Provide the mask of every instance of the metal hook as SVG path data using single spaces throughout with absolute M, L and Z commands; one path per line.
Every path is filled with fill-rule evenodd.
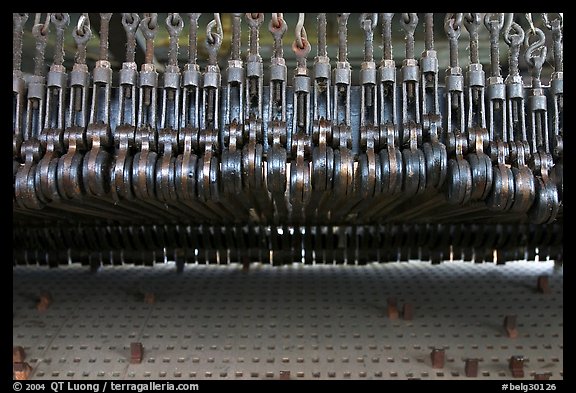
M 531 29 L 531 33 L 534 34 L 536 34 L 536 31 L 535 26 L 532 19 L 532 14 L 530 13 L 526 13 L 526 18 L 528 21 Z
M 534 67 L 538 69 L 542 67 L 547 55 L 547 48 L 545 44 L 545 35 L 541 29 L 535 27 L 533 34 L 526 34 L 525 36 L 524 43 L 527 47 L 524 56 L 527 63 Z M 529 42 L 532 35 L 538 36 L 538 40 L 530 44 Z M 540 49 L 540 55 L 538 56 L 534 54 Z
M 493 28 L 498 32 L 501 31 L 504 25 L 504 13 L 487 13 L 484 18 L 484 23 L 487 29 L 489 30 Z M 495 16 L 499 19 L 490 19 Z
M 446 33 L 450 39 L 456 39 L 460 37 L 461 33 L 461 27 L 463 18 L 461 13 L 459 14 L 453 14 L 455 13 L 449 14 L 449 13 L 445 15 L 445 20 L 444 27 Z
M 303 39 L 307 40 L 307 35 L 306 31 L 304 27 L 304 23 L 305 13 L 299 13 L 299 15 L 297 23 L 295 27 L 295 30 L 296 42 L 299 49 L 304 49 Z
M 140 20 L 140 16 L 136 13 L 123 13 L 122 21 L 123 27 L 124 25 L 125 30 L 132 33 L 135 32 L 138 27 Z M 129 18 L 133 18 L 132 19 L 131 23 L 128 19 Z
M 557 21 L 558 27 L 561 28 L 563 27 L 563 13 L 558 13 L 559 16 L 560 17 L 551 21 L 549 19 L 548 13 L 542 13 L 542 18 L 546 27 L 550 30 L 554 29 L 553 28 L 552 23 L 553 23 Z
M 418 18 L 416 13 L 403 13 L 402 16 L 401 23 L 405 31 L 409 34 L 414 34 L 418 22 Z
M 367 31 L 369 28 L 373 30 L 377 25 L 378 19 L 378 14 L 376 13 L 362 13 L 360 19 L 360 24 L 361 28 Z M 364 23 L 367 22 L 370 21 L 372 22 L 370 24 Z
M 184 21 L 183 20 L 178 13 L 170 13 L 166 19 L 167 31 L 168 29 L 169 35 L 177 36 L 176 35 L 180 34 L 183 29 L 184 25 Z
M 512 22 L 509 28 L 504 31 L 504 38 L 506 43 L 510 46 L 518 46 L 524 41 L 525 35 L 524 31 L 518 23 Z M 510 34 L 512 30 L 515 34 Z

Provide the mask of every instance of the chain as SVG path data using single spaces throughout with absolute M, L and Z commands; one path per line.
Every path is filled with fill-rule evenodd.
M 245 16 L 250 28 L 249 41 L 249 55 L 252 56 L 259 57 L 259 28 L 262 23 L 264 19 L 264 13 L 246 13 Z
M 304 25 L 304 13 L 299 13 L 299 18 L 295 28 L 295 40 L 292 47 L 293 50 L 297 59 L 297 67 L 299 70 L 306 69 L 306 57 L 311 49 L 310 43 L 308 42 L 307 35 Z
M 401 24 L 405 31 L 406 51 L 406 59 L 414 59 L 415 55 L 415 51 L 414 50 L 415 46 L 414 37 L 414 33 L 418 22 L 418 18 L 416 13 L 402 13 Z
M 382 32 L 383 50 L 382 61 L 387 60 L 393 60 L 392 34 L 392 20 L 395 13 L 381 13 L 380 16 L 382 20 Z
M 546 14 L 541 14 L 547 28 L 552 31 L 553 44 L 554 64 L 554 68 L 555 72 L 563 72 L 563 21 L 562 14 L 559 14 L 560 17 L 551 21 L 549 19 L 548 14 L 544 13 Z
M 486 14 L 484 19 L 484 23 L 486 27 L 490 33 L 490 38 L 491 50 L 490 54 L 491 62 L 491 76 L 496 77 L 501 77 L 501 74 L 499 62 L 499 35 L 504 25 L 504 13 L 498 13 L 496 14 Z M 495 16 L 499 19 L 492 19 L 490 18 Z
M 270 120 L 286 121 L 285 95 L 287 72 L 283 55 L 283 50 L 282 39 L 287 29 L 287 24 L 283 17 L 283 13 L 272 13 L 272 17 L 269 26 L 269 30 L 273 37 L 274 42 L 270 70 L 271 77 L 270 80 L 270 95 L 271 99 L 270 104 Z
M 246 115 L 258 122 L 262 117 L 262 109 L 263 105 L 262 101 L 263 83 L 263 66 L 262 59 L 259 53 L 260 46 L 259 39 L 259 29 L 264 20 L 264 13 L 246 13 L 245 17 L 250 29 L 249 38 L 249 53 L 247 61 L 247 74 L 248 80 L 246 88 L 247 106 Z M 253 132 L 260 133 L 254 129 Z M 254 127 L 250 127 L 252 130 Z
M 28 18 L 28 13 L 13 13 L 13 54 L 14 52 L 13 61 L 13 71 L 21 71 L 22 48 L 22 44 L 23 28 Z
M 317 55 L 319 57 L 323 57 L 327 56 L 326 35 L 327 22 L 325 13 L 319 13 L 317 18 L 318 22 L 318 32 Z
M 519 65 L 520 48 L 524 40 L 524 32 L 519 24 L 513 22 L 510 27 L 510 30 L 505 31 L 505 36 L 508 44 L 510 48 L 509 55 L 509 76 L 520 76 Z M 510 34 L 513 30 L 514 34 Z
M 182 30 L 183 30 L 184 24 L 183 20 L 178 13 L 171 13 L 166 19 L 166 24 L 170 39 L 169 49 L 168 56 L 169 60 L 168 63 L 170 66 L 177 67 L 178 65 L 178 37 Z
M 479 35 L 478 30 L 481 22 L 479 13 L 470 13 L 465 15 L 463 21 L 465 26 L 469 33 L 470 39 L 469 43 L 470 47 L 470 63 L 477 64 L 479 63 Z
M 376 82 L 376 67 L 374 62 L 373 49 L 373 33 L 378 21 L 378 13 L 369 14 L 363 13 L 360 19 L 360 25 L 364 32 L 365 37 L 364 42 L 364 60 L 361 66 L 361 82 L 363 90 L 361 100 L 361 126 L 365 126 L 366 122 L 373 126 L 377 123 L 377 108 L 375 108 L 376 100 L 375 88 Z M 370 141 L 374 138 L 368 138 Z
M 553 100 L 551 120 L 552 136 L 551 142 L 553 150 L 553 154 L 555 159 L 561 158 L 563 154 L 563 144 L 562 140 L 563 126 L 563 39 L 562 35 L 563 15 L 559 12 L 559 18 L 550 21 L 548 14 L 544 13 L 542 17 L 547 28 L 552 31 L 554 63 L 554 71 L 551 76 L 550 86 L 550 90 Z
M 20 161 L 21 155 L 20 149 L 23 137 L 22 132 L 22 126 L 25 98 L 25 82 L 22 76 L 21 68 L 22 50 L 22 44 L 23 28 L 28 18 L 28 14 L 24 13 L 23 14 L 13 13 L 13 64 L 13 100 L 14 104 L 13 123 L 13 158 Z
M 113 13 L 100 13 L 101 24 L 100 27 L 100 45 L 99 54 L 100 60 L 108 60 L 109 31 L 109 24 L 112 14 Z
M 524 114 L 523 91 L 524 90 L 522 80 L 519 69 L 520 48 L 524 40 L 525 36 L 524 32 L 519 24 L 511 22 L 504 32 L 505 40 L 509 47 L 509 74 L 506 79 L 508 94 L 509 139 L 512 141 L 519 137 L 522 141 L 526 141 L 526 134 Z
M 433 50 L 434 48 L 434 41 L 433 34 L 434 30 L 433 28 L 434 14 L 432 13 L 426 13 L 425 16 L 425 23 L 424 21 L 425 29 L 425 50 Z
M 360 23 L 361 27 L 364 31 L 365 36 L 364 47 L 364 62 L 373 62 L 373 31 L 377 24 L 378 20 L 378 14 L 374 13 L 370 15 L 365 13 L 361 17 L 361 21 Z
M 201 14 L 199 13 L 189 13 L 190 22 L 189 33 L 189 57 L 188 64 L 196 64 L 197 60 L 197 40 L 198 24 L 198 20 Z
M 532 143 L 533 154 L 544 144 L 544 149 L 547 154 L 549 152 L 549 148 L 547 130 L 547 122 L 541 117 L 546 115 L 546 105 L 545 98 L 541 91 L 542 86 L 540 77 L 543 65 L 546 59 L 547 51 L 545 44 L 545 36 L 541 29 L 534 27 L 533 32 L 531 31 L 525 35 L 524 43 L 527 47 L 524 55 L 530 71 L 532 79 L 532 93 L 530 107 L 532 127 Z M 533 36 L 537 36 L 537 40 L 531 43 L 529 39 Z
M 32 29 L 32 33 L 35 39 L 36 50 L 36 54 L 34 58 L 34 75 L 39 76 L 43 76 L 45 71 L 45 65 L 44 61 L 47 42 L 47 38 L 49 30 L 49 22 L 50 14 L 47 14 L 46 20 L 44 24 L 39 23 L 40 14 L 36 14 L 35 23 Z
M 241 13 L 234 13 L 232 20 L 232 34 L 231 45 L 230 60 L 241 60 L 240 54 L 241 50 L 240 46 L 241 46 Z
M 79 18 L 78 23 L 72 34 L 76 44 L 77 48 L 75 58 L 75 63 L 80 64 L 86 64 L 86 47 L 87 43 L 90 39 L 92 34 L 90 27 L 90 21 L 87 13 L 83 13 Z
M 154 54 L 154 39 L 157 33 L 158 28 L 157 17 L 156 12 L 151 14 L 146 14 L 139 26 L 145 38 L 146 42 L 145 58 L 144 63 L 147 64 L 153 64 Z
M 449 38 L 450 50 L 450 67 L 459 67 L 458 44 L 458 40 L 460 36 L 461 32 L 462 18 L 462 13 L 458 14 L 447 14 L 445 20 L 445 30 Z
M 135 55 L 136 41 L 135 36 L 140 20 L 140 16 L 136 13 L 122 13 L 122 24 L 126 33 L 126 50 L 125 61 L 128 63 L 133 63 L 135 60 Z
M 272 13 L 272 17 L 269 26 L 269 30 L 273 37 L 274 42 L 273 47 L 273 51 L 272 58 L 280 59 L 283 58 L 283 50 L 282 39 L 284 35 L 287 30 L 287 24 L 284 19 L 282 13 Z
M 53 13 L 51 16 L 51 21 L 56 27 L 56 42 L 54 52 L 54 58 L 53 63 L 56 65 L 62 65 L 64 58 L 64 34 L 65 28 L 69 23 L 69 13 Z
M 296 130 L 299 131 L 306 132 L 308 127 L 309 89 L 309 78 L 307 77 L 306 58 L 311 49 L 310 43 L 308 41 L 306 31 L 304 27 L 304 13 L 300 13 L 298 21 L 295 28 L 295 39 L 292 46 L 292 49 L 295 54 L 297 61 L 297 66 L 295 76 L 295 85 L 300 84 L 295 89 L 296 101 L 295 99 L 296 110 Z
M 349 13 L 337 13 L 338 25 L 338 62 L 347 62 L 347 55 L 348 51 L 347 46 L 347 22 L 350 15 Z

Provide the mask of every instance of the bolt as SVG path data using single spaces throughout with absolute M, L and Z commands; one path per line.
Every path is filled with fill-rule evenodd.
M 148 292 L 144 294 L 144 302 L 147 304 L 151 305 L 155 303 L 155 294 L 152 292 Z
M 282 371 L 281 369 L 280 374 L 280 380 L 289 380 L 290 378 L 290 371 Z
M 437 349 L 439 348 L 434 348 L 431 353 L 431 355 L 432 367 L 436 369 L 440 369 L 444 368 L 445 358 L 445 351 L 443 348 Z
M 505 317 L 504 322 L 504 327 L 506 331 L 509 338 L 516 338 L 518 335 L 516 320 L 516 315 L 509 315 Z
M 407 303 L 403 305 L 403 307 L 402 316 L 404 320 L 412 320 L 413 318 L 413 306 L 411 303 Z
M 38 311 L 46 311 L 52 302 L 52 297 L 50 293 L 48 292 L 45 292 L 41 293 L 37 304 L 36 307 Z
M 469 377 L 473 378 L 477 377 L 478 373 L 478 359 L 466 359 L 465 362 L 465 373 L 466 377 Z
M 514 378 L 524 378 L 524 357 L 522 356 L 512 356 L 509 361 L 509 368 Z
M 549 284 L 549 280 L 547 275 L 542 275 L 538 277 L 537 284 L 537 289 L 539 293 L 545 294 L 549 294 L 550 292 Z
M 142 362 L 143 354 L 143 348 L 142 343 L 138 342 L 134 342 L 136 343 L 131 343 L 130 347 L 131 351 L 131 363 L 134 364 L 139 364 Z
M 387 314 L 388 318 L 393 320 L 398 318 L 397 299 L 393 297 L 391 297 L 387 299 Z
M 32 369 L 30 365 L 27 363 L 23 362 L 13 363 L 13 369 L 14 379 L 19 380 L 27 380 L 29 376 Z
M 13 349 L 13 363 L 21 363 L 23 362 L 25 358 L 25 354 L 24 349 L 20 346 L 14 346 Z

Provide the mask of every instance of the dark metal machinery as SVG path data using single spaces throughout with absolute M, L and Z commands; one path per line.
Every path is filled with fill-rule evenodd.
M 14 264 L 66 264 L 70 261 L 95 264 L 152 263 L 166 259 L 202 263 L 250 261 L 279 264 L 297 262 L 357 263 L 417 258 L 439 262 L 451 258 L 479 261 L 505 260 L 533 259 L 535 252 L 562 260 L 563 87 L 562 19 L 542 14 L 542 28 L 527 24 L 522 14 L 446 14 L 443 27 L 449 44 L 449 64 L 441 87 L 439 61 L 434 45 L 433 14 L 361 14 L 359 27 L 345 14 L 318 14 L 316 46 L 307 39 L 303 13 L 299 15 L 294 34 L 281 13 L 264 23 L 264 14 L 232 14 L 225 33 L 218 13 L 206 26 L 198 26 L 199 14 L 169 14 L 164 22 L 155 14 L 100 14 L 99 38 L 92 30 L 88 13 L 71 22 L 69 15 L 56 13 L 27 24 L 27 14 L 14 14 L 13 129 L 14 220 Z M 109 37 L 110 22 L 121 23 L 126 34 L 126 55 L 118 70 L 110 64 L 108 44 L 123 37 Z M 30 25 L 35 44 L 33 76 L 21 72 L 23 30 Z M 364 42 L 363 56 L 356 70 L 348 60 L 347 32 L 359 28 Z M 164 27 L 169 41 L 165 64 L 159 64 L 155 56 L 155 37 Z M 551 33 L 553 66 L 549 86 L 542 85 L 541 75 L 549 47 L 544 31 Z M 327 49 L 327 25 L 337 30 L 337 57 L 330 59 Z M 293 36 L 294 71 L 289 73 L 283 49 L 288 36 Z M 272 34 L 271 60 L 262 60 L 260 37 Z M 75 52 L 72 70 L 64 66 L 65 43 L 68 36 L 74 37 L 67 50 Z M 87 67 L 87 45 L 100 42 L 93 68 Z M 420 57 L 415 51 L 415 31 L 423 29 L 426 43 Z M 405 55 L 400 57 L 391 47 L 396 34 L 405 39 Z M 509 49 L 508 75 L 503 75 L 500 54 L 504 42 Z M 145 48 L 144 62 L 139 66 L 134 62 L 138 37 Z M 459 49 L 469 44 L 470 58 L 465 67 L 460 66 Z M 188 38 L 188 60 L 179 63 L 179 44 Z M 479 55 L 484 44 L 491 56 L 485 71 Z M 52 60 L 45 54 L 48 38 L 55 38 Z M 244 46 L 242 27 L 248 28 L 248 55 L 242 56 Z M 221 56 L 229 58 L 223 73 L 218 62 Z M 225 39 L 230 41 L 230 54 L 220 49 Z M 470 35 L 469 43 L 461 37 L 466 29 Z M 519 63 L 530 72 L 522 76 Z M 382 46 L 382 60 L 375 59 Z
M 355 264 L 414 260 L 492 262 L 551 260 L 563 263 L 563 14 L 415 14 L 293 14 L 164 14 L 48 14 L 13 14 L 13 265 L 57 266 L 78 263 L 96 268 L 108 265 L 152 265 L 174 260 L 180 273 L 187 264 Z

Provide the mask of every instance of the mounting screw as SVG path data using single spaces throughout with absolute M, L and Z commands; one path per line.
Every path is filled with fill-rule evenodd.
M 514 378 L 524 378 L 524 358 L 525 357 L 516 355 L 517 356 L 512 356 L 509 361 L 509 368 Z
M 130 362 L 133 364 L 139 364 L 142 362 L 143 356 L 143 348 L 142 343 L 138 342 L 134 342 L 136 343 L 131 343 L 130 347 L 131 351 L 131 358 Z
M 38 311 L 46 311 L 52 302 L 52 297 L 50 293 L 48 292 L 45 292 L 41 293 L 37 304 L 36 307 Z
M 391 297 L 387 299 L 387 314 L 388 318 L 393 320 L 398 318 L 398 315 L 397 300 L 395 297 Z
M 478 373 L 478 359 L 466 359 L 465 362 L 465 373 L 466 377 L 474 378 L 477 377 Z
M 13 369 L 14 379 L 19 380 L 27 380 L 29 376 L 32 369 L 30 365 L 27 363 L 23 362 L 13 363 Z
M 281 369 L 280 374 L 280 380 L 290 380 L 290 371 L 282 371 Z
M 412 320 L 413 318 L 413 305 L 410 303 L 406 303 L 403 305 L 402 316 L 403 320 Z
M 25 358 L 25 353 L 24 349 L 20 346 L 14 346 L 13 349 L 13 363 L 20 363 L 24 362 Z
M 431 355 L 432 367 L 436 369 L 440 369 L 444 368 L 445 358 L 445 349 L 443 348 L 434 348 L 431 353 Z
M 516 338 L 518 335 L 516 320 L 516 315 L 507 315 L 504 320 L 504 327 L 509 338 Z
M 144 295 L 144 302 L 147 304 L 151 305 L 155 303 L 155 294 L 152 292 L 146 292 Z
M 540 293 L 545 294 L 549 294 L 550 292 L 549 283 L 549 279 L 547 275 L 542 275 L 538 277 L 537 284 L 537 291 Z

